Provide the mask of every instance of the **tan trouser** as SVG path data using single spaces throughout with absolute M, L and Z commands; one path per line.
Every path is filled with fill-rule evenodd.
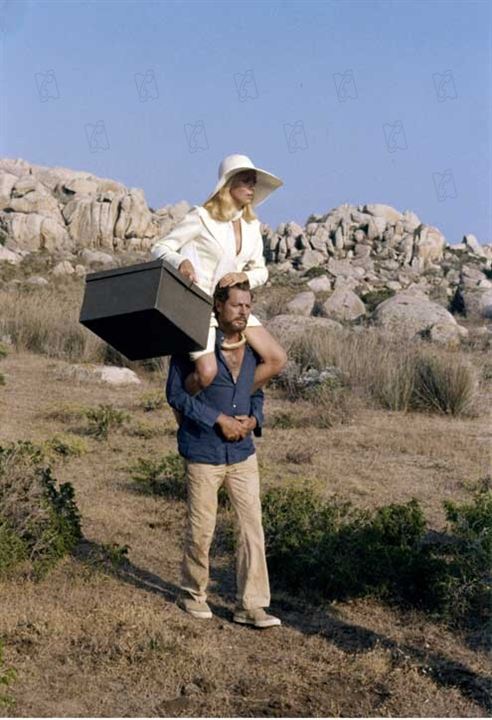
M 270 593 L 264 543 L 259 492 L 259 477 L 256 454 L 252 454 L 244 461 L 230 465 L 217 465 L 187 462 L 188 521 L 182 567 L 182 589 L 198 602 L 206 602 L 206 590 L 209 578 L 209 551 L 215 529 L 219 488 L 224 483 L 238 520 L 238 545 L 236 559 L 236 594 L 237 604 L 246 609 L 268 607 L 270 603 Z

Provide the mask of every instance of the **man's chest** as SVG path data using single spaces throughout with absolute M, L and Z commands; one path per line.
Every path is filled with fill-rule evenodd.
M 235 383 L 238 381 L 243 365 L 245 353 L 244 346 L 243 347 L 233 350 L 226 351 L 222 349 L 222 354 L 225 364 L 231 375 Z

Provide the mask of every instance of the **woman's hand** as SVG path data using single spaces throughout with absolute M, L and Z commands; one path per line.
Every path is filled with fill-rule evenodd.
M 192 264 L 188 259 L 184 259 L 179 266 L 178 271 L 187 279 L 197 284 L 198 279 L 194 268 Z
M 219 284 L 221 288 L 223 287 L 235 285 L 239 283 L 244 282 L 248 280 L 248 275 L 244 272 L 229 273 L 225 275 L 220 279 Z

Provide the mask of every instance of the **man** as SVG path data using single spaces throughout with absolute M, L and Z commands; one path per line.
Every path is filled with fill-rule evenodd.
M 251 310 L 252 297 L 248 281 L 221 288 L 217 286 L 214 296 L 214 311 L 218 324 L 215 349 L 218 371 L 212 383 L 193 397 L 185 391 L 185 380 L 194 367 L 186 356 L 172 358 L 166 388 L 168 403 L 183 417 L 178 432 L 178 448 L 186 463 L 188 522 L 182 568 L 183 609 L 196 618 L 212 618 L 212 613 L 206 601 L 209 576 L 209 551 L 215 528 L 219 488 L 224 483 L 238 520 L 239 534 L 236 562 L 237 606 L 233 616 L 235 622 L 264 628 L 282 624 L 279 619 L 265 612 L 270 603 L 270 593 L 262 524 L 257 460 L 251 432 L 260 435 L 263 418 L 263 391 L 254 388 L 254 374 L 259 359 L 247 344 L 244 333 Z

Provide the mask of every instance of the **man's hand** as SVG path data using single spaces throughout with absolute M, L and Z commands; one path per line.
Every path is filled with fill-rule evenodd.
M 222 288 L 227 286 L 231 286 L 248 280 L 248 275 L 244 272 L 228 273 L 221 278 L 218 285 Z
M 193 282 L 197 283 L 198 279 L 193 265 L 188 259 L 184 259 L 179 266 L 178 271 L 187 279 Z
M 245 437 L 251 433 L 255 429 L 257 425 L 257 419 L 253 416 L 239 415 L 241 416 L 234 416 L 236 420 L 240 422 L 243 428 L 244 433 L 243 437 Z
M 217 419 L 216 423 L 221 430 L 226 440 L 231 441 L 241 440 L 245 436 L 245 430 L 243 424 L 238 420 L 233 417 L 221 413 Z

